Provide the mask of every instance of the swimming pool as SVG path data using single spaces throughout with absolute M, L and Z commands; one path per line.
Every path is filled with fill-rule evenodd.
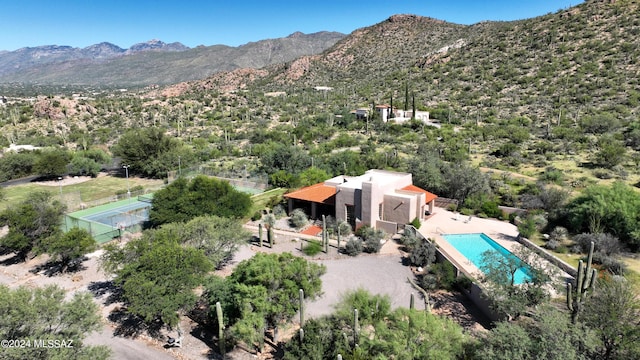
M 504 257 L 516 257 L 512 253 L 503 247 L 488 236 L 483 233 L 473 233 L 471 234 L 442 234 L 443 238 L 464 256 L 480 269 L 483 267 L 482 254 L 487 251 L 496 251 Z M 521 284 L 528 280 L 531 282 L 532 278 L 526 264 L 521 267 L 515 272 L 515 284 Z

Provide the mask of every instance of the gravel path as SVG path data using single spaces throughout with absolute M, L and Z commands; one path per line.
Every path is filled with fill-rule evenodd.
M 346 292 L 360 288 L 368 290 L 372 294 L 388 295 L 391 300 L 392 308 L 403 307 L 409 307 L 411 293 L 415 295 L 417 309 L 424 309 L 424 304 L 421 300 L 421 295 L 407 282 L 407 278 L 413 276 L 409 267 L 402 265 L 399 255 L 362 255 L 357 257 L 335 260 L 321 260 L 317 262 L 327 266 L 327 273 L 322 276 L 323 295 L 314 301 L 308 302 L 307 307 L 307 317 L 317 317 L 332 313 L 335 305 L 340 302 L 341 298 Z

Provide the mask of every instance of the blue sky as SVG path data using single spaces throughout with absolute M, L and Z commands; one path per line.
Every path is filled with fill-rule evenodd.
M 349 33 L 356 29 L 378 23 L 395 14 L 413 14 L 431 17 L 459 24 L 471 24 L 486 20 L 514 20 L 538 16 L 579 4 L 582 0 L 450 0 L 446 1 L 424 0 L 284 0 L 280 1 L 212 0 L 195 1 L 187 0 L 59 0 L 16 0 L 0 2 L 0 50 L 15 50 L 19 48 L 53 44 L 83 47 L 106 41 L 126 49 L 136 43 L 157 39 L 167 42 L 179 41 L 188 46 L 224 44 L 234 46 L 269 38 L 284 37 L 296 31 L 309 33 L 326 30 Z

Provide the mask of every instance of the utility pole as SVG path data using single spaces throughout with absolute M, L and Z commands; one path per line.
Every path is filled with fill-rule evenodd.
M 130 194 L 131 195 L 129 183 L 128 170 L 130 166 L 131 165 L 123 165 L 122 167 L 124 168 L 126 173 L 127 189 L 127 197 L 130 198 Z

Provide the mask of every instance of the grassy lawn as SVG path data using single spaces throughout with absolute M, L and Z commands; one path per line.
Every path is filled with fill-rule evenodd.
M 252 196 L 251 198 L 253 202 L 251 211 L 250 212 L 250 217 L 256 212 L 264 209 L 271 198 L 276 197 L 282 197 L 282 195 L 286 193 L 287 189 L 281 188 L 277 188 Z
M 584 256 L 581 254 L 563 253 L 559 253 L 552 250 L 546 249 L 544 246 L 546 242 L 538 236 L 534 236 L 530 240 L 537 245 L 543 248 L 554 256 L 558 258 L 576 268 L 578 267 L 579 260 Z
M 127 191 L 127 180 L 123 178 L 107 176 L 95 178 L 81 183 L 62 186 L 63 197 L 67 194 L 77 193 L 83 201 L 91 201 L 112 196 L 118 191 Z M 33 183 L 20 185 L 12 186 L 5 189 L 6 193 L 6 199 L 0 202 L 0 212 L 9 206 L 16 204 L 25 199 L 29 193 L 39 190 L 47 190 L 57 195 L 60 193 L 60 186 L 47 186 Z M 129 187 L 140 185 L 146 188 L 153 188 L 163 185 L 163 180 L 148 179 L 129 177 Z

